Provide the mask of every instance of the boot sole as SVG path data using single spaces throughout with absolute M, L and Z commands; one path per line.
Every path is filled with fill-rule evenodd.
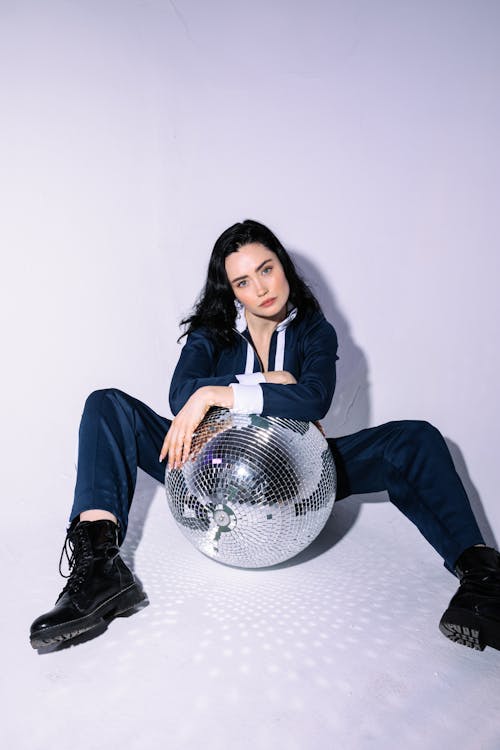
M 83 617 L 31 633 L 30 638 L 31 646 L 36 649 L 42 649 L 46 647 L 64 642 L 77 637 L 100 626 L 104 631 L 112 618 L 130 613 L 137 608 L 146 606 L 149 602 L 145 593 L 135 583 L 104 602 L 92 612 Z
M 500 650 L 500 624 L 485 619 L 467 610 L 463 610 L 459 608 L 453 607 L 447 610 L 443 615 L 439 624 L 440 631 L 448 638 L 454 642 L 468 647 L 474 649 L 482 651 L 488 646 Z

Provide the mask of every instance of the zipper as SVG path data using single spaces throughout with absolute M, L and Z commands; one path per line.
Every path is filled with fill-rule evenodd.
M 242 332 L 239 331 L 235 328 L 232 329 L 241 336 L 247 345 L 251 348 L 254 353 L 256 359 L 261 373 L 264 373 L 261 362 L 260 358 L 254 346 L 251 341 L 244 336 Z M 273 337 L 275 332 L 272 333 Z M 248 372 L 244 374 L 249 374 Z M 270 348 L 271 351 L 271 345 Z M 272 337 L 271 340 L 272 342 Z M 252 371 L 253 373 L 253 368 Z

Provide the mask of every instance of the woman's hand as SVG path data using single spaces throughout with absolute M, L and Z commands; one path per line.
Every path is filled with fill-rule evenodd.
M 168 469 L 179 468 L 186 460 L 190 452 L 192 437 L 194 432 L 211 406 L 218 406 L 229 408 L 233 407 L 233 390 L 228 386 L 204 386 L 194 392 L 173 420 L 170 428 L 164 440 L 159 458 L 160 462 L 168 455 Z
M 265 372 L 264 375 L 266 382 L 270 383 L 281 384 L 296 384 L 297 382 L 294 376 L 290 372 L 286 371 L 271 371 L 269 372 Z

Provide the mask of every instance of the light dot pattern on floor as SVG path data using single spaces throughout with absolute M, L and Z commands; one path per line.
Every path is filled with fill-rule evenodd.
M 43 518 L 5 539 L 10 559 L 5 618 L 2 623 L 6 659 L 2 745 L 20 750 L 101 750 L 103 744 L 135 750 L 156 750 L 166 745 L 181 750 L 233 748 L 240 750 L 266 750 L 279 745 L 291 750 L 330 750 L 334 744 L 350 750 L 436 750 L 452 746 L 497 750 L 500 727 L 500 652 L 489 648 L 482 653 L 451 643 L 438 630 L 438 621 L 458 583 L 418 532 L 389 502 L 363 502 L 354 497 L 338 503 L 319 537 L 296 558 L 273 568 L 250 570 L 222 565 L 197 552 L 185 539 L 167 508 L 163 488 L 140 471 L 127 534 L 121 553 L 143 584 L 151 604 L 128 618 L 115 618 L 103 634 L 77 646 L 38 657 L 29 645 L 27 627 L 33 618 L 52 604 L 62 584 L 56 569 L 62 540 L 50 526 L 43 535 Z M 16 540 L 23 534 L 28 536 L 25 565 L 20 566 Z M 40 570 L 30 587 L 25 570 Z M 467 701 L 456 700 L 459 689 L 467 689 Z

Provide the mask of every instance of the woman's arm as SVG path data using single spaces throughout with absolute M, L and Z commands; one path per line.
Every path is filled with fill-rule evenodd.
M 216 356 L 214 344 L 203 329 L 198 329 L 189 334 L 188 339 L 182 350 L 172 377 L 169 393 L 169 402 L 173 414 L 178 414 L 188 400 L 198 389 L 210 386 L 228 387 L 230 383 L 237 382 L 236 375 L 232 374 L 220 376 L 215 376 L 214 371 Z
M 159 457 L 160 462 L 168 455 L 170 469 L 185 461 L 190 450 L 192 435 L 210 407 L 218 406 L 233 409 L 235 392 L 228 386 L 242 381 L 248 383 L 244 388 L 252 387 L 249 383 L 267 382 L 284 384 L 296 382 L 294 376 L 287 372 L 282 371 L 239 376 L 231 374 L 220 376 L 214 376 L 215 356 L 215 347 L 205 332 L 201 329 L 191 333 L 182 351 L 172 379 L 169 395 L 170 406 L 175 416 L 169 431 L 166 436 Z
M 173 415 L 177 414 L 192 395 L 199 389 L 208 386 L 214 386 L 225 387 L 231 384 L 244 391 L 251 389 L 259 388 L 261 384 L 285 385 L 296 384 L 296 379 L 291 373 L 286 371 L 256 372 L 248 374 L 228 374 L 220 376 L 214 375 L 216 356 L 215 347 L 204 329 L 198 329 L 190 334 L 182 350 L 172 377 L 169 393 L 169 402 Z
M 323 316 L 306 330 L 300 339 L 303 357 L 298 383 L 292 374 L 285 371 L 263 373 L 263 381 L 258 384 L 236 386 L 245 389 L 261 388 L 263 395 L 262 415 L 293 418 L 309 421 L 316 421 L 324 417 L 331 404 L 336 383 L 337 337 L 333 326 Z M 170 390 L 170 403 L 173 413 L 177 414 L 165 439 L 160 456 L 160 461 L 169 453 L 169 468 L 185 461 L 190 449 L 192 434 L 210 407 L 214 405 L 232 409 L 234 404 L 234 391 L 229 385 L 235 383 L 236 375 L 213 376 L 214 346 L 203 332 L 194 331 L 184 348 L 175 371 Z
M 333 396 L 336 382 L 337 338 L 334 328 L 320 313 L 313 317 L 304 319 L 293 332 L 287 345 L 296 348 L 296 355 L 298 362 L 297 381 L 289 372 L 279 372 L 253 373 L 261 376 L 259 382 L 250 383 L 232 382 L 231 387 L 235 392 L 234 411 L 297 419 L 307 421 L 316 421 L 323 418 L 329 410 Z
M 263 402 L 262 415 L 293 418 L 308 421 L 315 421 L 323 418 L 329 410 L 335 389 L 336 379 L 336 365 L 338 344 L 335 328 L 322 316 L 305 333 L 301 341 L 303 356 L 301 371 L 297 383 L 285 385 L 267 382 L 260 385 L 263 393 Z
M 218 406 L 230 409 L 234 406 L 234 392 L 230 386 L 217 386 L 209 385 L 198 388 L 191 396 L 175 417 L 166 436 L 158 459 L 162 461 L 168 453 L 169 458 L 168 467 L 170 469 L 179 467 L 187 458 L 190 451 L 193 433 L 211 406 Z M 296 382 L 294 377 L 289 373 L 281 371 L 265 373 L 267 381 L 284 384 Z

